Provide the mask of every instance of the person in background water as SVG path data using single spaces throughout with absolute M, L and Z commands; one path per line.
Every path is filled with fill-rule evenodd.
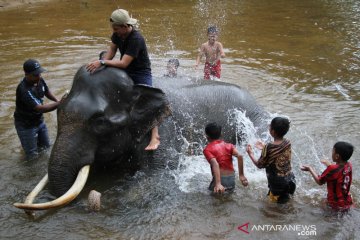
M 287 202 L 292 194 L 294 194 L 296 187 L 295 177 L 292 171 L 291 162 L 291 144 L 289 140 L 284 138 L 285 135 L 288 131 L 290 126 L 290 122 L 287 118 L 279 117 L 275 117 L 271 122 L 269 130 L 271 135 L 275 140 L 265 145 L 265 144 L 259 141 L 256 143 L 256 147 L 262 151 L 260 158 L 256 161 L 251 145 L 248 145 L 246 150 L 253 163 L 259 168 L 265 168 L 267 176 L 269 190 L 268 195 L 271 201 L 279 203 L 283 203 Z
M 312 167 L 308 165 L 301 166 L 301 170 L 310 172 L 316 183 L 320 185 L 327 183 L 327 202 L 330 207 L 335 210 L 345 211 L 349 209 L 353 204 L 352 198 L 350 192 L 350 188 L 352 181 L 352 166 L 351 162 L 348 162 L 352 155 L 354 148 L 350 143 L 344 142 L 336 142 L 332 150 L 332 160 L 336 163 L 332 164 L 327 160 L 321 160 L 322 163 L 328 167 L 324 171 L 319 177 L 316 173 Z
M 204 148 L 203 153 L 210 165 L 213 178 L 209 186 L 209 190 L 215 193 L 223 193 L 226 191 L 233 191 L 235 187 L 235 178 L 234 169 L 232 161 L 232 156 L 236 157 L 238 161 L 239 178 L 243 186 L 248 186 L 248 181 L 244 175 L 243 166 L 243 157 L 239 153 L 233 144 L 220 140 L 221 134 L 221 126 L 214 122 L 206 125 L 205 129 L 205 133 L 208 141 L 208 145 Z
M 197 69 L 202 57 L 205 55 L 205 60 L 206 58 L 204 69 L 204 79 L 206 80 L 213 79 L 213 76 L 220 80 L 221 74 L 221 65 L 220 58 L 224 58 L 225 54 L 223 50 L 223 47 L 221 43 L 217 41 L 218 35 L 218 29 L 214 26 L 210 26 L 207 31 L 208 41 L 204 43 L 201 45 L 199 53 L 196 60 L 195 69 Z
M 41 75 L 45 70 L 37 60 L 29 59 L 24 62 L 23 67 L 25 74 L 25 76 L 16 88 L 16 108 L 14 114 L 14 122 L 17 133 L 26 156 L 30 159 L 36 157 L 41 150 L 49 148 L 50 144 L 47 127 L 44 121 L 43 113 L 49 112 L 55 110 L 61 102 L 53 95 Z M 43 104 L 43 100 L 44 96 L 53 101 L 53 103 Z
M 122 9 L 117 9 L 111 14 L 110 21 L 113 31 L 109 50 L 100 55 L 100 60 L 94 61 L 87 65 L 87 70 L 92 73 L 101 66 L 107 66 L 116 67 L 124 70 L 131 77 L 135 84 L 140 84 L 152 86 L 152 80 L 151 65 L 145 40 L 138 30 L 133 26 L 137 23 L 137 19 L 131 18 L 126 10 Z M 160 143 L 160 137 L 158 133 L 158 128 L 156 125 L 151 132 L 151 140 L 145 150 L 156 150 Z M 120 52 L 120 59 L 113 59 L 116 54 L 118 48 Z
M 177 59 L 169 59 L 168 63 L 167 64 L 167 72 L 164 76 L 173 78 L 177 77 L 177 70 L 179 66 L 179 60 Z

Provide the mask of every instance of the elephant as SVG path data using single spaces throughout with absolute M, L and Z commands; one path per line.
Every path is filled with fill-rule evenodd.
M 58 129 L 56 139 L 50 157 L 48 167 L 48 174 L 29 195 L 24 203 L 15 203 L 16 207 L 28 210 L 41 210 L 64 205 L 75 199 L 85 185 L 90 166 L 101 166 L 109 164 L 116 164 L 122 168 L 134 170 L 139 169 L 146 158 L 158 159 L 160 166 L 172 165 L 174 158 L 173 151 L 181 152 L 188 151 L 183 147 L 193 143 L 203 145 L 205 139 L 203 129 L 208 122 L 215 121 L 223 126 L 223 139 L 234 144 L 242 140 L 237 131 L 236 117 L 230 113 L 235 109 L 245 111 L 248 118 L 260 129 L 264 124 L 269 115 L 256 101 L 254 97 L 246 90 L 236 85 L 217 81 L 195 80 L 185 76 L 173 78 L 167 77 L 160 77 L 154 78 L 153 87 L 142 85 L 134 85 L 131 79 L 124 71 L 117 68 L 103 67 L 91 75 L 83 65 L 76 73 L 70 92 L 57 111 Z M 52 194 L 59 198 L 47 203 L 32 203 L 35 197 L 48 181 Z M 144 150 L 149 141 L 151 129 L 158 124 L 161 143 L 158 150 L 150 151 Z

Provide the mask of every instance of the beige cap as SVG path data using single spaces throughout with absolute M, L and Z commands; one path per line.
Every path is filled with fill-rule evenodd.
M 134 25 L 137 23 L 137 19 L 131 18 L 130 17 L 127 10 L 122 9 L 118 9 L 114 11 L 113 11 L 112 15 L 111 13 L 110 22 L 113 22 L 111 23 L 121 25 L 124 24 Z

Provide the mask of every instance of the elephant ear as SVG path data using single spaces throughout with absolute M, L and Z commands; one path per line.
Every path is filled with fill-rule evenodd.
M 169 103 L 167 98 L 164 92 L 160 89 L 144 85 L 135 85 L 133 93 L 133 104 L 130 113 L 131 123 L 132 121 L 131 131 L 133 135 L 136 139 L 140 141 L 142 137 L 154 127 L 160 125 L 163 120 L 167 117 L 171 115 L 171 111 Z

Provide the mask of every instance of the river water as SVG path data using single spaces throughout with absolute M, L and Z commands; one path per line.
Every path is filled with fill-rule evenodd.
M 1 48 L 0 69 L 0 119 L 1 172 L 0 191 L 0 239 L 359 239 L 360 211 L 356 208 L 343 217 L 330 213 L 321 207 L 323 199 L 326 195 L 326 187 L 316 185 L 309 174 L 299 171 L 301 164 L 312 164 L 319 173 L 325 169 L 318 161 L 325 157 L 330 159 L 332 145 L 339 140 L 351 142 L 356 149 L 351 159 L 354 172 L 351 190 L 355 203 L 359 205 L 360 191 L 360 150 L 360 107 L 360 2 L 356 0 L 294 0 L 254 1 L 250 0 L 218 1 L 202 0 L 194 1 L 129 1 L 62 0 L 30 5 L 0 12 L 0 44 Z M 140 22 L 140 29 L 146 39 L 151 57 L 154 77 L 164 75 L 167 59 L 175 57 L 180 60 L 179 74 L 202 78 L 202 69 L 193 70 L 198 47 L 206 40 L 206 27 L 215 23 L 221 31 L 219 39 L 225 48 L 226 57 L 223 61 L 222 81 L 234 83 L 248 89 L 272 116 L 285 115 L 291 119 L 291 128 L 287 136 L 293 143 L 293 168 L 299 185 L 294 198 L 290 203 L 283 205 L 269 203 L 266 197 L 267 185 L 264 170 L 257 170 L 246 155 L 245 169 L 250 185 L 244 189 L 238 182 L 235 194 L 219 197 L 211 196 L 206 189 L 211 177 L 209 166 L 203 156 L 193 156 L 181 155 L 179 168 L 157 172 L 140 171 L 134 175 L 118 175 L 114 172 L 93 174 L 83 192 L 75 202 L 61 209 L 38 213 L 33 220 L 11 204 L 22 201 L 46 172 L 49 152 L 36 161 L 25 161 L 13 124 L 13 112 L 15 108 L 15 88 L 23 76 L 22 65 L 27 58 L 37 58 L 48 71 L 42 75 L 56 96 L 60 97 L 71 85 L 73 76 L 79 67 L 96 58 L 98 53 L 107 47 L 111 31 L 108 21 L 110 13 L 118 7 L 129 10 Z M 97 213 L 87 210 L 87 193 L 94 188 L 102 193 L 102 209 Z M 257 138 L 267 136 L 257 136 L 250 122 L 239 112 L 239 121 L 243 122 L 246 142 L 254 143 Z M 56 135 L 56 112 L 45 114 L 52 141 Z M 47 200 L 51 197 L 45 190 L 38 201 Z M 237 146 L 244 155 L 244 146 Z

